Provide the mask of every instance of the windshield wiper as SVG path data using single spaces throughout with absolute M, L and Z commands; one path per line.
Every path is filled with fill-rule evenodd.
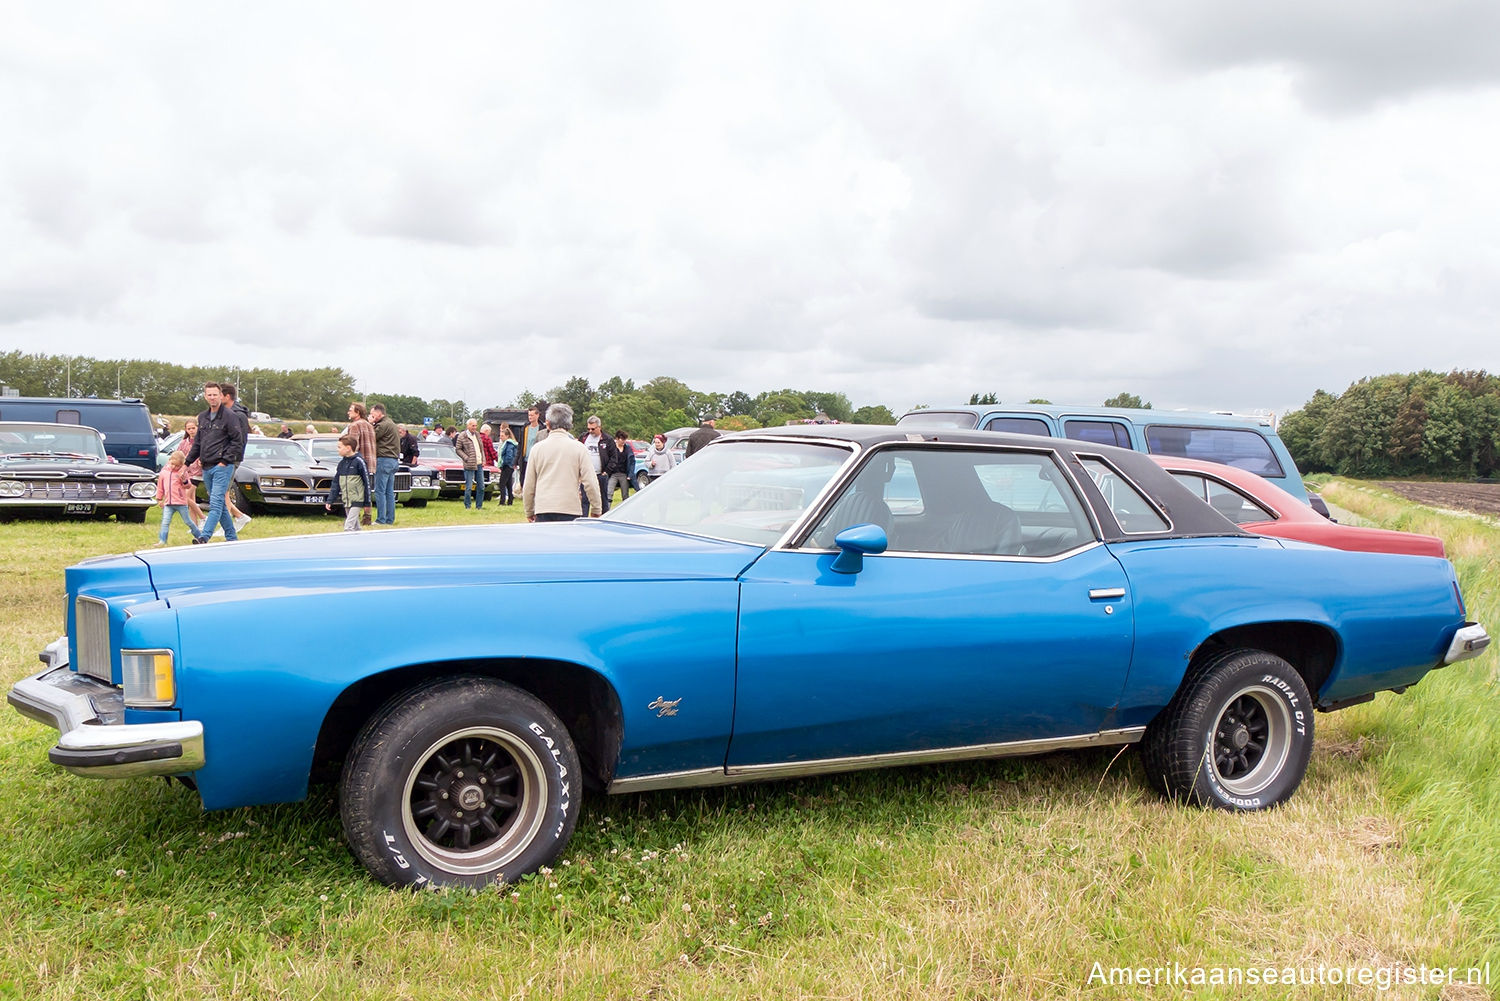
M 39 458 L 64 457 L 86 459 L 99 459 L 97 455 L 83 453 L 60 451 L 36 451 L 29 452 L 8 453 L 6 457 L 15 458 Z

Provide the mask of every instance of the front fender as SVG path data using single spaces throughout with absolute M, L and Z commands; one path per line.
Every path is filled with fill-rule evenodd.
M 518 658 L 566 661 L 595 671 L 612 686 L 624 711 L 619 775 L 722 765 L 732 716 L 737 583 L 701 580 L 632 582 L 519 583 L 478 585 L 269 587 L 173 596 L 182 644 L 177 686 L 182 717 L 204 722 L 206 764 L 195 778 L 208 809 L 295 800 L 305 797 L 314 749 L 326 714 L 342 692 L 362 679 L 413 665 L 447 664 L 458 674 L 499 659 Z M 648 706 L 654 700 L 680 701 L 676 714 L 664 718 Z

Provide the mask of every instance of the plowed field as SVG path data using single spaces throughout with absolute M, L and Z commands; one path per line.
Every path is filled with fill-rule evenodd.
M 1500 484 L 1387 481 L 1381 485 L 1403 497 L 1431 507 L 1466 511 L 1491 516 L 1500 516 Z

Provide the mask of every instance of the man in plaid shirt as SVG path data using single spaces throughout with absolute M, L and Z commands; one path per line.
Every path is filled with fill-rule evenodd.
M 356 441 L 356 451 L 365 462 L 367 470 L 374 470 L 376 466 L 376 445 L 373 425 L 366 418 L 366 407 L 362 402 L 354 401 L 349 405 L 348 416 L 350 423 L 343 433 Z M 365 508 L 361 518 L 361 524 L 371 524 L 370 509 Z

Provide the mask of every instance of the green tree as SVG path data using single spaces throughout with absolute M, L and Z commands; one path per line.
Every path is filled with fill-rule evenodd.
M 763 427 L 781 426 L 792 420 L 804 420 L 812 418 L 815 414 L 815 410 L 805 398 L 791 390 L 784 390 L 777 392 L 762 393 L 756 400 L 754 416 Z
M 548 391 L 548 399 L 550 403 L 565 403 L 571 407 L 575 416 L 575 421 L 581 425 L 594 408 L 595 393 L 587 379 L 581 376 L 573 376 L 563 386 L 555 387 Z
M 659 400 L 669 409 L 679 409 L 685 412 L 689 410 L 693 391 L 679 380 L 666 376 L 658 376 L 645 384 L 641 389 L 647 394 Z
M 995 393 L 991 392 L 983 394 L 973 393 L 969 399 L 969 405 L 998 405 L 1000 401 Z
M 382 403 L 389 418 L 397 423 L 413 424 L 418 423 L 431 414 L 427 401 L 419 397 L 399 394 L 370 394 L 369 401 Z
M 850 422 L 853 417 L 853 407 L 847 396 L 841 393 L 803 392 L 800 396 L 817 412 L 822 412 L 832 419 L 841 422 Z
M 1102 405 L 1108 407 L 1130 408 L 1137 409 L 1151 409 L 1151 404 L 1142 400 L 1138 395 L 1123 392 L 1104 401 Z
M 1312 398 L 1300 408 L 1285 415 L 1279 423 L 1277 430 L 1298 468 L 1304 473 L 1331 471 L 1332 467 L 1324 459 L 1317 446 L 1317 440 L 1330 412 L 1337 402 L 1337 397 L 1319 388 Z
M 856 423 L 875 425 L 893 425 L 897 422 L 895 416 L 885 405 L 868 405 L 855 410 L 851 418 Z
M 754 407 L 754 399 L 744 392 L 736 391 L 724 396 L 722 413 L 726 415 L 748 415 L 753 413 Z
M 1051 405 L 1052 401 L 1040 398 L 1034 398 L 1027 401 L 1029 404 L 1040 405 Z

